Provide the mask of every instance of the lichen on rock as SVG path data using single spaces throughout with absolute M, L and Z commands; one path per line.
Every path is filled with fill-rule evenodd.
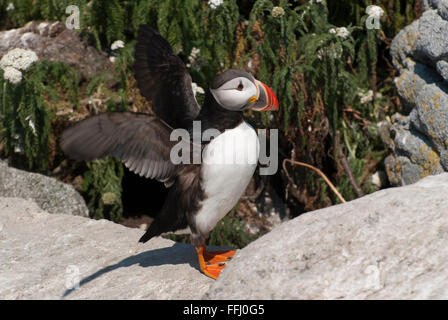
M 448 15 L 443 14 L 448 7 L 447 1 L 434 1 L 426 0 L 424 4 L 425 11 L 420 19 L 415 21 L 400 32 L 394 39 L 391 45 L 391 53 L 393 64 L 400 74 L 395 80 L 395 85 L 405 108 L 403 115 L 399 114 L 393 116 L 390 123 L 382 123 L 380 132 L 383 142 L 389 147 L 392 152 L 386 159 L 385 163 L 388 177 L 392 185 L 397 186 L 411 184 L 426 176 L 438 174 L 448 170 L 448 63 L 446 59 L 448 55 Z

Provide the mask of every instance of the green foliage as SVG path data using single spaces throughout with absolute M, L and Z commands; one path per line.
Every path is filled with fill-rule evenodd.
M 330 22 L 336 25 L 342 25 L 349 21 L 356 25 L 362 25 L 365 19 L 365 9 L 371 4 L 381 6 L 385 11 L 386 17 L 382 19 L 381 28 L 389 39 L 393 37 L 404 27 L 418 18 L 421 13 L 423 0 L 379 0 L 375 1 L 367 0 L 339 0 L 337 1 L 327 0 L 327 4 L 328 8 L 331 13 Z
M 87 205 L 92 217 L 96 219 L 108 219 L 117 222 L 121 220 L 123 212 L 122 200 L 121 198 L 122 190 L 121 183 L 124 173 L 123 167 L 120 161 L 114 158 L 108 158 L 104 159 L 91 161 L 87 165 L 89 170 L 84 173 L 83 180 L 83 193 L 87 200 Z
M 22 81 L 17 84 L 13 84 L 3 78 L 3 71 L 0 75 L 1 86 L 0 95 L 0 125 L 2 140 L 5 147 L 6 156 L 10 156 L 16 165 L 33 171 L 46 172 L 51 158 L 49 146 L 51 131 L 50 123 L 54 116 L 55 110 L 50 110 L 51 103 L 56 103 L 62 99 L 71 101 L 74 105 L 78 105 L 78 81 L 76 73 L 68 66 L 60 62 L 40 61 L 31 66 L 23 75 Z
M 120 105 L 118 109 L 123 111 L 127 110 L 128 100 L 127 98 L 130 87 L 129 80 L 132 75 L 132 71 L 129 67 L 134 63 L 134 50 L 136 41 L 134 40 L 125 44 L 125 47 L 117 50 L 116 54 L 118 55 L 115 62 L 114 67 L 119 75 L 119 83 L 120 85 L 117 94 L 120 100 Z
M 334 160 L 338 161 L 338 144 L 346 155 L 350 147 L 336 140 L 341 133 L 350 140 L 362 145 L 361 152 L 350 154 L 352 169 L 356 178 L 364 177 L 368 155 L 379 148 L 384 148 L 378 136 L 365 135 L 370 125 L 382 120 L 375 104 L 378 59 L 381 34 L 379 30 L 368 30 L 365 26 L 366 14 L 360 10 L 359 14 L 358 25 L 350 25 L 346 18 L 341 26 L 333 24 L 334 15 L 330 16 L 327 2 L 297 4 L 287 1 L 274 2 L 266 0 L 258 0 L 254 4 L 250 15 L 247 36 L 254 50 L 248 54 L 248 59 L 253 59 L 256 55 L 259 60 L 258 78 L 271 85 L 278 96 L 281 108 L 279 113 L 255 115 L 267 126 L 280 127 L 289 142 L 283 153 L 289 154 L 293 151 L 296 159 L 317 166 L 328 175 L 334 178 L 338 188 L 348 200 L 356 197 L 345 173 L 332 171 L 332 167 L 328 165 L 328 157 L 332 152 Z M 333 199 L 329 189 L 315 182 L 315 176 L 296 169 L 294 179 L 301 182 L 299 193 L 314 195 L 319 197 L 311 197 L 307 203 L 309 210 L 329 203 L 327 194 Z M 347 124 L 347 108 L 362 121 L 362 127 L 355 121 Z M 366 102 L 361 100 L 361 95 L 365 95 L 372 89 L 372 98 Z M 366 191 L 372 190 L 364 179 L 361 187 Z M 350 7 L 362 8 L 359 3 L 351 2 Z
M 78 98 L 79 90 L 79 81 L 76 72 L 69 66 L 61 62 L 51 62 L 44 60 L 37 63 L 27 72 L 29 81 L 33 81 L 41 95 L 49 95 L 49 98 L 55 103 L 59 102 L 62 98 L 71 102 L 74 106 L 78 106 L 79 102 Z
M 235 214 L 235 208 L 233 211 L 226 215 L 223 219 L 218 222 L 216 226 L 211 232 L 209 236 L 208 243 L 210 245 L 220 245 L 229 246 L 233 248 L 242 248 L 251 242 L 255 240 L 258 236 L 252 236 L 248 234 L 244 231 L 244 223 L 237 218 Z
M 168 41 L 172 45 L 175 52 L 179 52 L 184 49 L 183 45 L 186 39 L 193 40 L 200 39 L 199 35 L 201 31 L 200 25 L 201 13 L 200 6 L 202 1 L 198 0 L 187 1 L 177 0 L 168 0 L 163 2 L 157 1 L 151 1 L 151 10 L 155 11 L 157 18 L 157 22 L 155 26 L 159 31 Z M 187 50 L 191 48 L 184 48 Z
M 7 16 L 16 26 L 23 25 L 27 22 L 33 20 L 36 13 L 35 7 L 34 9 L 33 4 L 33 0 L 16 0 L 12 1 L 4 0 L 0 0 L 1 5 L 0 6 L 1 8 L 0 12 L 2 12 L 2 16 Z M 5 11 L 10 4 L 11 2 L 14 6 L 14 10 Z M 0 21 L 6 21 L 1 19 Z
M 50 130 L 50 117 L 44 105 L 39 88 L 33 80 L 23 79 L 19 84 L 13 84 L 3 78 L 3 72 L 0 68 L 0 125 L 1 135 L 6 155 L 11 157 L 12 162 L 18 166 L 37 171 L 43 172 L 48 168 L 49 152 L 48 146 Z M 22 164 L 23 156 L 27 160 Z
M 218 72 L 227 69 L 233 65 L 234 35 L 239 16 L 239 10 L 235 0 L 228 0 L 214 10 L 208 7 L 204 1 L 200 0 L 185 1 L 181 0 L 167 0 L 162 2 L 154 0 L 147 3 L 143 11 L 150 13 L 145 20 L 141 15 L 132 14 L 136 21 L 132 24 L 137 32 L 138 24 L 143 22 L 148 23 L 157 29 L 168 41 L 172 45 L 175 52 L 181 54 L 185 59 L 196 82 L 203 86 Z M 189 58 L 194 48 L 200 49 L 200 58 L 194 61 Z M 139 1 L 136 8 L 141 8 L 143 4 Z
M 37 0 L 39 1 L 31 0 L 0 0 L 0 18 L 6 15 L 15 26 L 21 26 L 32 20 L 48 20 L 52 21 L 59 20 L 65 22 L 66 18 L 71 14 L 66 14 L 66 8 L 71 5 L 77 5 L 82 13 L 87 4 L 87 0 Z M 6 11 L 6 9 L 11 2 L 15 6 L 13 10 Z M 81 25 L 84 21 L 84 18 L 82 14 L 80 15 Z M 5 21 L 6 20 L 0 19 L 0 21 Z
M 102 90 L 105 84 L 107 79 L 106 74 L 105 72 L 101 72 L 96 76 L 91 79 L 90 80 L 86 87 L 86 92 L 87 96 L 90 96 L 94 94 L 95 92 L 100 91 Z
M 247 36 L 252 45 L 253 49 L 249 54 L 250 56 L 257 54 L 260 59 L 260 65 L 258 71 L 258 79 L 270 85 L 274 90 L 279 98 L 279 102 L 282 107 L 280 112 L 283 118 L 283 123 L 285 128 L 289 127 L 291 111 L 295 103 L 299 104 L 298 112 L 303 112 L 303 96 L 299 96 L 295 99 L 292 85 L 296 72 L 303 67 L 297 63 L 298 55 L 297 49 L 296 32 L 304 33 L 305 29 L 304 23 L 299 12 L 300 7 L 293 9 L 291 4 L 286 1 L 280 1 L 280 5 L 284 11 L 284 16 L 274 17 L 271 13 L 275 5 L 270 1 L 265 0 L 260 0 L 255 2 L 250 15 Z M 269 123 L 270 114 L 261 114 L 263 118 L 265 125 Z M 256 32 L 252 32 L 255 28 Z
M 201 56 L 208 61 L 199 70 L 195 69 L 193 64 L 192 72 L 198 72 L 197 81 L 203 86 L 207 86 L 210 80 L 217 73 L 234 67 L 234 58 L 235 42 L 233 41 L 235 37 L 235 31 L 239 18 L 239 10 L 236 1 L 230 0 L 225 2 L 215 10 L 208 7 L 202 11 L 202 15 L 201 19 L 204 23 L 202 34 L 202 38 L 199 34 L 199 38 L 204 40 L 196 45 L 201 51 Z M 189 41 L 184 41 L 185 45 Z
M 124 31 L 125 23 L 124 16 L 125 10 L 120 1 L 118 0 L 109 0 L 107 1 L 93 1 L 88 14 L 89 16 L 89 24 L 96 41 L 97 48 L 101 50 L 101 43 L 105 42 L 110 45 L 115 40 L 124 40 Z

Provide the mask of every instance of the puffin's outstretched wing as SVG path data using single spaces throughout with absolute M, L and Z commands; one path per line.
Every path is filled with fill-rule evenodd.
M 188 73 L 184 64 L 180 58 L 174 54 L 171 46 L 157 31 L 146 25 L 140 25 L 138 33 L 138 40 L 135 49 L 135 58 L 134 71 L 138 86 L 142 95 L 153 102 L 153 109 L 156 115 L 174 128 L 188 128 L 199 113 L 199 107 L 193 93 L 191 76 Z
M 118 157 L 131 171 L 147 178 L 154 178 L 161 181 L 166 180 L 175 175 L 177 168 L 170 160 L 171 147 L 178 142 L 170 141 L 171 128 L 154 116 L 127 112 L 111 112 L 93 116 L 79 122 L 62 133 L 61 140 L 61 146 L 64 152 L 76 160 L 91 160 L 108 156 Z

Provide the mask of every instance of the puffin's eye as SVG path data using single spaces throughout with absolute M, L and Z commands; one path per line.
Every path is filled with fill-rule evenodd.
M 242 82 L 240 82 L 237 88 L 237 90 L 242 91 L 244 88 L 244 84 L 243 86 Z

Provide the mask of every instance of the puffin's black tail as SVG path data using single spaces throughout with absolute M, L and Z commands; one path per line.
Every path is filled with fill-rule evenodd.
M 165 201 L 163 206 L 159 212 L 156 216 L 154 221 L 151 223 L 146 232 L 138 241 L 144 243 L 152 238 L 168 232 L 173 232 L 179 230 L 185 229 L 188 225 L 187 219 L 184 211 L 185 207 L 180 204 L 179 201 L 181 188 L 176 182 L 169 190 Z
M 155 233 L 151 231 L 151 228 L 149 228 L 146 232 L 139 240 L 139 242 L 145 243 L 146 242 L 156 235 Z
M 170 215 L 165 213 L 162 210 L 151 224 L 144 235 L 138 241 L 144 243 L 148 241 L 152 238 L 160 235 L 167 232 L 172 232 L 183 229 L 187 228 L 187 222 L 184 215 L 179 216 L 173 223 L 173 221 L 169 222 Z

